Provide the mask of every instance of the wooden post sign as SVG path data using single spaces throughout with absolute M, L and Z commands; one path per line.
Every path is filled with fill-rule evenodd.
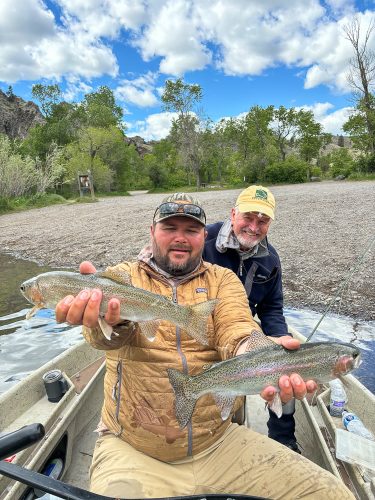
M 94 200 L 94 191 L 92 175 L 90 170 L 85 174 L 78 174 L 78 184 L 80 195 L 81 198 L 85 195 L 91 194 L 91 196 Z

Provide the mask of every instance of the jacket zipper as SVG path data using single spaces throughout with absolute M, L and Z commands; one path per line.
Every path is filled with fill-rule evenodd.
M 182 351 L 181 342 L 180 327 L 176 326 L 176 341 L 177 351 L 181 359 L 183 368 L 183 372 L 188 376 L 188 367 L 186 358 Z M 188 445 L 187 456 L 192 456 L 193 442 L 192 424 L 191 420 L 187 423 L 188 441 Z M 177 295 L 177 287 L 173 285 L 172 290 L 172 294 L 173 292 L 172 299 L 173 303 L 178 304 Z
M 243 269 L 244 265 L 243 264 L 243 259 L 241 255 L 240 257 L 240 262 L 239 267 L 237 273 L 238 276 L 242 276 L 243 273 Z
M 117 372 L 117 378 L 115 383 L 112 389 L 112 398 L 116 403 L 115 419 L 120 426 L 120 430 L 114 435 L 120 435 L 122 431 L 122 427 L 119 421 L 120 404 L 121 400 L 122 377 L 123 364 L 122 360 L 119 360 L 117 364 L 116 370 Z

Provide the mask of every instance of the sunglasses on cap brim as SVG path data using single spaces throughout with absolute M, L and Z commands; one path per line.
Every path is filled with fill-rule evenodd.
M 191 216 L 195 218 L 205 225 L 206 221 L 205 211 L 200 207 L 196 205 L 192 204 L 180 204 L 172 202 L 165 202 L 160 205 L 156 210 L 154 216 L 155 220 L 157 213 L 162 218 L 168 216 L 183 214 Z

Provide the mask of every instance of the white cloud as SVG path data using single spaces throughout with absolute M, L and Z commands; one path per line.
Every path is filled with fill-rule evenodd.
M 137 30 L 147 19 L 147 11 L 145 2 L 133 0 L 57 0 L 62 8 L 67 19 L 71 19 L 75 18 L 84 29 L 94 37 L 104 37 L 115 38 L 122 28 Z
M 165 112 L 163 113 L 158 113 L 149 115 L 145 120 L 134 122 L 136 123 L 127 122 L 126 124 L 128 128 L 126 134 L 131 137 L 132 136 L 139 135 L 146 140 L 159 140 L 166 137 L 170 130 L 173 119 L 177 118 L 177 114 L 170 112 Z
M 37 69 L 44 78 L 55 79 L 60 79 L 63 75 L 69 78 L 69 74 L 89 79 L 107 74 L 114 77 L 118 74 L 118 67 L 114 56 L 109 48 L 99 42 L 94 44 L 87 40 L 85 36 L 81 34 L 77 34 L 72 37 L 70 33 L 60 32 L 53 39 L 47 40 L 43 39 L 37 45 L 27 46 L 27 50 Z
M 268 68 L 281 63 L 294 64 L 300 59 L 303 46 L 300 42 L 314 30 L 318 21 L 324 15 L 324 10 L 318 1 L 312 0 L 305 1 L 293 0 L 286 2 L 282 0 L 266 0 L 262 2 L 249 2 L 245 0 L 241 0 L 234 2 L 211 2 L 207 0 L 202 0 L 196 4 L 203 24 L 203 28 L 212 41 L 216 43 L 220 51 L 218 62 L 219 67 L 228 75 L 258 75 Z
M 150 72 L 133 80 L 122 80 L 116 89 L 115 94 L 118 99 L 127 103 L 133 104 L 140 107 L 145 107 L 156 106 L 158 102 L 156 95 L 157 91 L 155 88 L 155 83 L 157 75 Z
M 43 78 L 59 80 L 64 77 L 77 76 L 89 79 L 107 74 L 113 77 L 118 73 L 117 63 L 111 49 L 100 40 L 92 37 L 84 27 L 75 20 L 68 18 L 63 19 L 63 24 L 58 24 L 51 11 L 39 0 L 22 0 L 22 8 L 13 0 L 1 0 L 0 5 L 0 39 L 1 43 L 0 60 L 0 80 L 11 83 L 20 80 L 34 80 Z
M 347 81 L 347 76 L 349 69 L 349 61 L 354 55 L 353 49 L 344 32 L 344 27 L 352 22 L 353 16 L 347 16 L 342 18 L 338 22 L 320 26 L 314 36 L 314 44 L 315 50 L 310 51 L 309 56 L 305 61 L 306 64 L 312 65 L 307 71 L 305 83 L 305 88 L 312 88 L 322 84 L 327 85 L 341 92 L 349 92 L 350 88 Z M 361 27 L 361 34 L 365 34 L 371 21 L 373 20 L 373 12 L 367 11 L 365 13 L 357 14 Z M 369 39 L 369 48 L 375 51 L 375 38 L 374 36 Z
M 330 112 L 335 107 L 330 103 L 327 102 L 323 103 L 316 103 L 313 105 L 305 105 L 300 107 L 296 107 L 297 111 L 299 109 L 309 110 L 313 112 L 314 117 L 317 122 L 321 123 L 323 127 L 325 132 L 330 133 L 336 135 L 342 135 L 343 133 L 342 128 L 343 124 L 347 121 L 353 109 L 352 107 L 346 107 Z
M 46 5 L 52 5 L 52 0 L 0 0 L 0 81 L 12 83 L 18 80 L 35 80 L 43 78 L 54 80 L 78 78 L 89 81 L 105 74 L 117 79 L 119 71 L 119 62 L 116 57 L 122 57 L 123 74 L 128 74 L 131 68 L 127 66 L 126 51 L 131 46 L 137 49 L 144 61 L 159 64 L 159 73 L 180 76 L 189 71 L 201 70 L 213 64 L 228 76 L 260 75 L 270 68 L 278 66 L 301 68 L 300 74 L 305 73 L 305 88 L 310 89 L 324 84 L 340 92 L 348 92 L 347 75 L 349 57 L 353 52 L 341 29 L 353 18 L 356 7 L 354 0 L 264 0 L 260 2 L 237 0 L 227 2 L 217 0 L 53 0 L 54 9 L 50 11 Z M 117 90 L 119 96 L 127 102 L 141 106 L 155 106 L 158 92 L 154 84 L 147 85 L 133 80 L 123 80 Z M 358 14 L 364 32 L 373 16 L 373 11 L 368 10 Z M 375 36 L 370 41 L 370 48 L 375 49 Z M 115 55 L 114 50 L 125 49 L 120 55 Z
M 87 94 L 93 91 L 93 88 L 89 85 L 86 84 L 86 83 L 75 78 L 72 78 L 71 81 L 68 81 L 65 91 L 63 93 L 63 99 L 68 102 L 74 101 L 79 96 L 82 94 Z
M 135 41 L 134 45 L 140 48 L 142 55 L 145 60 L 149 60 L 156 56 L 162 57 L 160 65 L 160 71 L 165 74 L 180 75 L 187 71 L 197 70 L 202 69 L 211 62 L 211 53 L 204 44 L 203 39 L 203 34 L 200 28 L 200 18 L 194 18 L 193 2 L 187 2 L 183 0 L 168 0 L 161 3 L 159 12 L 156 12 L 150 23 L 143 32 L 142 36 Z

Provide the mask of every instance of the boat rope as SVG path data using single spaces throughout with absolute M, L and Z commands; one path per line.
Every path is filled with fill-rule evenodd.
M 336 293 L 327 306 L 319 320 L 306 340 L 306 344 L 310 340 L 325 317 L 329 311 L 336 300 L 347 285 L 355 272 L 356 272 L 363 262 L 366 255 L 371 249 L 375 242 L 375 236 L 370 241 L 364 252 L 360 256 L 357 261 L 353 268 L 349 272 L 347 277 L 338 289 Z

